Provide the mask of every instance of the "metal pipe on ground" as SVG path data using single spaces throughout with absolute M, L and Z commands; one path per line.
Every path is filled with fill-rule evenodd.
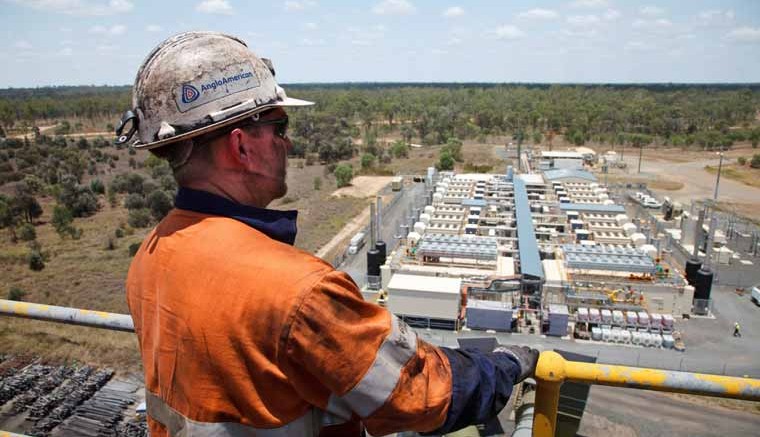
M 532 437 L 533 433 L 533 426 L 535 406 L 535 399 L 536 393 L 533 389 L 523 392 L 522 404 L 517 409 L 515 415 L 515 428 L 512 434 L 512 437 Z
M 57 322 L 75 325 L 92 327 L 127 332 L 134 332 L 134 326 L 132 318 L 128 315 L 56 306 L 6 300 L 0 299 L 0 315 L 5 315 L 15 317 Z

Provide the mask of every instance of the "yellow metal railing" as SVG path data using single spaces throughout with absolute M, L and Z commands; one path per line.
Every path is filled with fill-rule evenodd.
M 560 388 L 564 381 L 681 393 L 748 400 L 760 402 L 760 380 L 744 378 L 621 366 L 567 361 L 558 353 L 551 351 L 541 353 L 535 374 L 537 384 L 533 428 L 533 437 L 551 437 L 555 435 Z

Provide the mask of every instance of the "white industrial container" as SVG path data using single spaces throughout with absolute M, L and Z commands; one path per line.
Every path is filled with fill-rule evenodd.
M 630 237 L 631 236 L 635 233 L 637 228 L 635 224 L 628 222 L 622 224 L 623 231 L 624 231 L 626 235 Z
M 412 231 L 414 232 L 410 232 L 407 236 L 407 243 L 412 246 L 416 246 L 420 239 L 421 239 L 421 235 L 417 232 Z
M 388 284 L 388 308 L 393 314 L 438 319 L 453 320 L 458 319 L 460 311 L 460 302 L 461 278 L 453 278 L 422 276 L 396 273 L 392 277 Z
M 433 204 L 435 205 L 440 203 L 441 201 L 442 203 L 443 195 L 443 194 L 439 192 L 437 192 L 433 194 Z
M 635 345 L 641 345 L 642 343 L 642 333 L 641 333 L 635 331 L 631 332 L 631 343 Z
M 600 193 L 596 196 L 601 200 L 607 200 L 609 199 L 609 195 L 606 193 Z
M 601 328 L 597 327 L 593 327 L 591 331 L 591 339 L 597 341 L 601 341 L 602 339 L 602 332 Z
M 638 322 L 638 317 L 635 311 L 627 311 L 626 314 L 626 324 L 629 326 L 636 326 Z
M 608 342 L 612 341 L 612 334 L 611 329 L 606 328 L 602 328 L 602 341 Z
M 424 212 L 426 214 L 433 215 L 435 211 L 435 207 L 431 205 L 427 205 L 426 207 L 425 205 Z
M 638 246 L 638 250 L 646 254 L 652 258 L 656 258 L 657 256 L 657 248 L 653 245 L 649 244 L 645 244 L 639 247 Z
M 662 347 L 669 349 L 673 348 L 674 346 L 674 339 L 672 335 L 668 334 L 664 334 L 663 336 L 662 334 Z
M 614 205 L 615 203 L 616 202 L 610 199 L 607 199 L 602 202 L 605 205 Z
M 420 215 L 420 222 L 421 222 L 426 225 L 428 225 L 431 219 L 431 217 L 429 214 L 425 213 L 424 213 Z
M 639 247 L 643 246 L 646 242 L 646 237 L 644 234 L 640 233 L 635 233 L 630 236 L 630 238 L 632 242 L 635 247 Z
M 602 309 L 601 312 L 601 319 L 602 323 L 611 323 L 612 321 L 612 312 L 608 309 Z
M 631 342 L 631 338 L 632 336 L 630 331 L 626 330 L 621 330 L 621 342 L 624 343 L 629 343 Z
M 674 325 L 674 319 L 672 315 L 668 314 L 663 314 L 662 317 L 662 324 L 663 328 L 672 330 Z
M 589 321 L 593 323 L 599 323 L 601 320 L 601 318 L 599 310 L 595 308 L 591 308 L 588 313 Z
M 615 220 L 618 225 L 618 226 L 622 226 L 627 223 L 630 223 L 630 220 L 628 216 L 624 214 L 619 214 L 615 216 Z
M 641 312 L 638 312 L 638 326 L 643 327 L 649 327 L 649 321 L 650 323 L 649 317 L 647 313 L 643 311 L 639 311 Z
M 621 333 L 621 329 L 618 327 L 613 327 L 611 330 L 611 341 L 616 343 L 620 343 L 622 338 Z
M 612 323 L 619 326 L 625 326 L 625 319 L 623 314 L 622 311 L 618 310 L 614 310 L 612 313 Z
M 658 313 L 650 313 L 650 328 L 657 329 L 661 329 L 662 327 L 662 315 Z
M 644 346 L 648 347 L 652 345 L 652 336 L 648 333 L 644 332 L 646 333 L 641 333 L 642 339 L 641 344 Z
M 662 347 L 663 341 L 663 339 L 661 335 L 656 333 L 652 333 L 654 334 L 651 334 L 652 338 L 652 346 L 657 348 Z
M 577 309 L 577 321 L 582 322 L 588 322 L 589 320 L 589 312 L 587 308 L 582 308 L 582 307 Z
M 427 226 L 422 222 L 419 221 L 415 223 L 413 228 L 415 232 L 420 233 L 418 234 L 423 235 Z

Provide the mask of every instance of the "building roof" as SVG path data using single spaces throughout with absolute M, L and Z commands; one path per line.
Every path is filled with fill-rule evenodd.
M 552 181 L 564 179 L 582 179 L 587 180 L 592 182 L 596 182 L 597 178 L 593 174 L 589 172 L 584 170 L 572 169 L 553 169 L 544 171 L 544 176 L 547 180 Z
M 624 272 L 651 273 L 655 273 L 655 266 L 654 262 L 650 256 L 633 248 L 622 246 L 606 246 L 602 245 L 592 246 L 587 246 L 576 244 L 564 244 L 562 247 L 568 268 L 590 270 L 602 270 Z
M 605 204 L 576 203 L 560 203 L 560 209 L 563 211 L 595 212 L 604 213 L 625 213 L 625 208 L 621 205 L 613 204 L 609 205 Z
M 544 180 L 543 176 L 539 173 L 524 173 L 517 176 L 517 178 L 521 179 L 526 185 L 544 185 Z
M 425 234 L 422 239 L 417 250 L 418 254 L 424 256 L 463 258 L 479 260 L 487 260 L 494 261 L 497 257 L 497 242 L 495 238 L 475 236 L 442 235 L 440 234 Z
M 476 199 L 466 198 L 461 201 L 461 205 L 464 207 L 483 207 L 487 206 L 487 202 L 483 199 Z
M 462 280 L 459 278 L 454 278 L 414 275 L 402 274 L 396 273 L 391 278 L 387 286 L 389 290 L 417 291 L 433 293 L 452 294 L 460 294 Z
M 520 270 L 523 275 L 532 276 L 540 279 L 544 279 L 544 274 L 539 253 L 527 192 L 526 183 L 522 178 L 515 178 L 514 185 L 515 209 L 517 224 L 517 233 L 519 249 L 520 265 Z
M 583 159 L 583 154 L 573 151 L 541 151 L 541 158 L 555 158 L 576 159 Z

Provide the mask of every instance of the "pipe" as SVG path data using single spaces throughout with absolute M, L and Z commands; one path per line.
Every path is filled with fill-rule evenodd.
M 375 202 L 371 202 L 370 205 L 370 249 L 374 248 L 377 240 L 376 221 L 377 217 L 376 216 L 376 207 Z
M 48 321 L 113 330 L 128 332 L 134 332 L 134 324 L 130 315 L 112 313 L 72 308 L 7 300 L 0 299 L 0 315 Z
M 377 213 L 376 220 L 376 241 L 382 241 L 382 197 L 378 195 L 376 198 L 377 205 L 376 206 L 376 215 Z
M 703 230 L 702 228 L 704 220 L 705 214 L 705 210 L 701 209 L 698 214 L 698 217 L 694 233 L 694 242 L 693 255 L 692 253 L 694 259 L 698 259 L 699 249 L 701 241 L 701 237 Z
M 564 381 L 661 391 L 693 394 L 698 395 L 740 399 L 760 402 L 760 380 L 754 379 L 684 372 L 601 364 L 596 364 L 567 361 L 555 351 L 541 352 L 535 373 L 537 383 L 536 406 L 533 431 L 536 437 L 545 437 L 554 436 L 555 430 L 560 387 Z
M 533 390 L 523 392 L 522 404 L 517 408 L 515 416 L 515 428 L 512 434 L 512 437 L 532 437 L 533 433 L 532 427 L 534 418 L 536 392 Z

